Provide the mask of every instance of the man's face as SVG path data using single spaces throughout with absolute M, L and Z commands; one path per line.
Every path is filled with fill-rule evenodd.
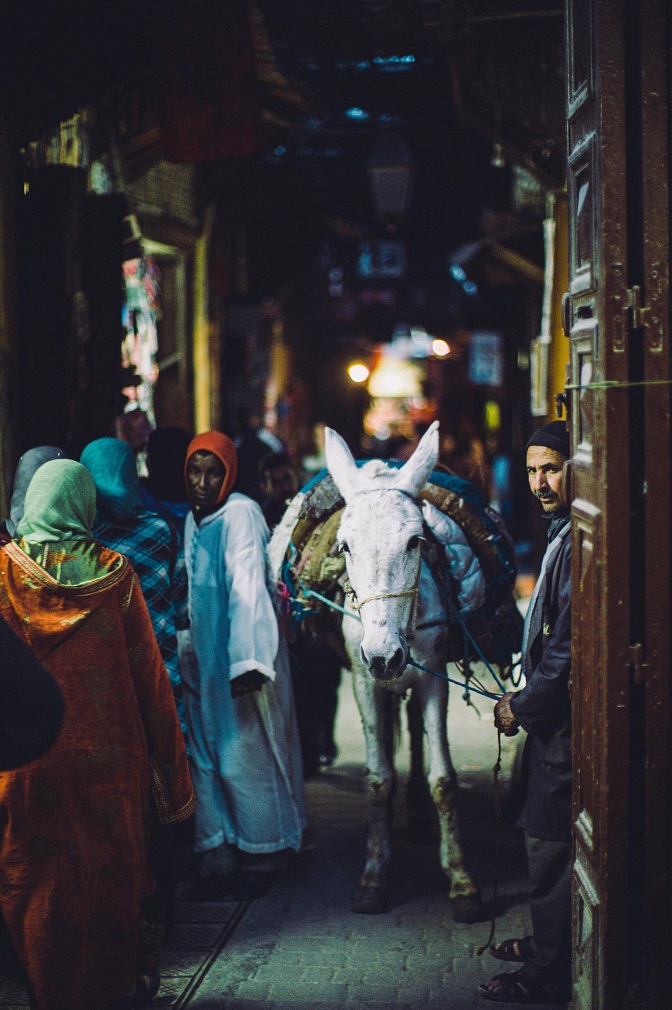
M 115 428 L 117 437 L 126 442 L 135 453 L 144 448 L 153 429 L 151 423 L 142 409 L 135 409 L 118 417 Z
M 272 500 L 284 503 L 287 499 L 293 497 L 297 490 L 297 480 L 291 468 L 285 465 L 269 469 L 265 472 L 264 479 L 261 485 L 262 490 L 267 497 Z
M 563 466 L 567 459 L 559 452 L 542 446 L 530 446 L 527 451 L 526 464 L 529 484 L 532 492 L 540 501 L 545 512 L 550 514 L 567 505 L 567 501 L 563 484 Z
M 197 451 L 188 459 L 186 475 L 187 493 L 190 505 L 195 512 L 200 515 L 205 515 L 217 508 L 217 499 L 223 483 L 226 471 L 224 466 L 218 457 L 212 453 L 205 451 Z

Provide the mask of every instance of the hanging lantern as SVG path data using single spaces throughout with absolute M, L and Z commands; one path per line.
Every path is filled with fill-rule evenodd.
M 373 202 L 377 215 L 389 230 L 395 230 L 408 211 L 411 197 L 413 177 L 413 164 L 410 149 L 404 137 L 394 132 L 383 132 L 375 136 L 367 162 L 367 166 Z

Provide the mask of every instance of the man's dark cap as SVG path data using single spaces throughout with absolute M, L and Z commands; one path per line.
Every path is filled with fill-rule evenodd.
M 532 446 L 542 446 L 557 451 L 569 460 L 571 454 L 569 433 L 565 422 L 561 420 L 557 420 L 543 426 L 534 433 L 527 442 L 525 449 L 526 450 Z

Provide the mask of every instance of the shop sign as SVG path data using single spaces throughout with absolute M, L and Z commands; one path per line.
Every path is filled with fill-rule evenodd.
M 406 251 L 403 243 L 397 240 L 387 239 L 361 243 L 358 251 L 357 268 L 358 276 L 363 279 L 382 278 L 402 278 L 406 271 Z
M 502 335 L 495 331 L 475 331 L 471 333 L 469 363 L 469 379 L 473 384 L 497 387 L 502 386 L 504 381 L 504 364 Z

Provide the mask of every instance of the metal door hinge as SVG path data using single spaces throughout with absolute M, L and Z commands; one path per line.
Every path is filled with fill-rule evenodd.
M 613 263 L 610 268 L 611 310 L 613 321 L 613 327 L 612 348 L 614 352 L 624 353 L 627 348 L 628 323 L 627 304 L 628 293 L 625 287 L 624 268 L 621 263 Z
M 663 314 L 662 310 L 663 302 L 663 293 L 667 286 L 667 271 L 663 270 L 660 263 L 652 263 L 647 280 L 648 305 L 644 304 L 641 285 L 634 285 L 626 290 L 625 306 L 631 330 L 643 330 L 647 350 L 658 352 L 662 350 L 664 339 Z
M 633 330 L 642 329 L 646 329 L 648 325 L 648 317 L 649 309 L 643 303 L 642 288 L 638 285 L 634 285 L 633 287 L 626 289 L 626 297 L 625 306 L 629 316 L 631 326 Z
M 643 661 L 644 650 L 641 643 L 636 643 L 629 646 L 629 667 L 632 674 L 635 685 L 640 685 L 644 683 L 649 669 L 649 664 Z
M 556 416 L 558 418 L 562 418 L 563 410 L 568 410 L 568 396 L 567 392 L 564 392 L 555 394 Z
M 565 337 L 569 338 L 571 336 L 572 324 L 572 304 L 570 292 L 565 292 L 562 297 L 562 306 L 561 311 L 562 327 Z

